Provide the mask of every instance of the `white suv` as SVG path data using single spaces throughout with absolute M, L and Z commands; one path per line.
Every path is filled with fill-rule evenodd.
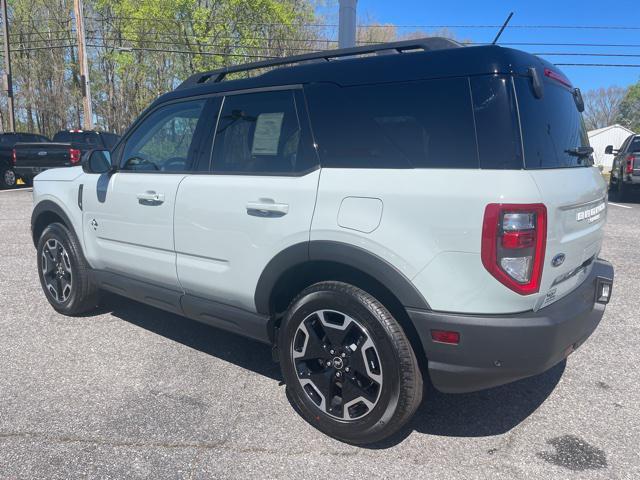
M 606 185 L 592 159 L 580 112 L 584 109 L 580 92 L 552 65 L 526 53 L 494 46 L 462 47 L 452 41 L 435 38 L 315 54 L 240 66 L 194 75 L 174 91 L 162 96 L 140 116 L 113 151 L 92 151 L 80 167 L 48 171 L 35 178 L 32 226 L 43 290 L 56 311 L 72 316 L 93 309 L 102 289 L 272 344 L 293 402 L 308 421 L 330 435 L 351 443 L 373 443 L 394 433 L 412 416 L 422 399 L 424 377 L 443 392 L 467 392 L 495 386 L 544 371 L 564 359 L 594 331 L 610 298 L 613 276 L 612 265 L 598 259 L 606 216 Z M 227 73 L 269 70 L 251 78 L 226 80 Z

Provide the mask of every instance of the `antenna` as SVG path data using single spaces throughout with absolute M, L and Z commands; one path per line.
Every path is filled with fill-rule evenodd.
M 503 32 L 514 14 L 513 12 L 509 12 L 511 13 L 509 15 L 500 29 L 492 43 L 492 44 L 496 44 L 500 37 Z

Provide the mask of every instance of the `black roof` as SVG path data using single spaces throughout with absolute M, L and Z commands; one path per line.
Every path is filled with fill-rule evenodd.
M 280 66 L 260 75 L 245 79 L 218 81 L 209 80 L 226 71 L 224 69 L 194 75 L 175 90 L 160 97 L 155 103 L 192 96 L 238 90 L 288 85 L 305 84 L 315 82 L 330 82 L 345 86 L 369 83 L 379 83 L 494 73 L 526 73 L 529 67 L 552 67 L 549 63 L 526 52 L 492 45 L 462 47 L 454 41 L 443 48 L 426 51 L 411 51 L 403 53 L 354 57 L 327 61 L 315 61 L 287 66 Z M 376 50 L 386 51 L 395 44 L 380 44 Z M 276 65 L 288 63 L 278 58 Z M 271 62 L 257 62 L 266 66 Z M 245 69 L 241 66 L 235 69 L 241 71 Z M 197 82 L 200 78 L 204 79 L 202 83 Z M 316 57 L 325 58 L 319 53 Z M 340 52 L 340 49 L 328 52 Z

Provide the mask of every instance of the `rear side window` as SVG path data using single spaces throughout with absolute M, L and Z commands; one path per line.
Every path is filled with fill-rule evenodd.
M 522 151 L 518 121 L 516 100 L 512 82 L 512 77 L 503 75 L 489 75 L 470 78 L 476 127 L 480 167 L 486 169 L 523 169 Z
M 331 84 L 317 84 L 308 87 L 308 98 L 313 130 L 324 167 L 349 168 L 479 168 L 472 107 L 468 81 L 465 77 L 444 79 L 351 87 L 341 87 Z
M 592 161 L 587 157 L 580 157 L 573 154 L 579 147 L 589 147 L 588 137 L 582 117 L 577 108 L 572 91 L 551 79 L 544 82 L 544 92 L 541 99 L 534 96 L 530 79 L 525 77 L 516 77 L 514 80 L 517 94 L 524 151 L 525 167 L 531 169 L 560 168 L 590 166 Z
M 629 153 L 635 153 L 640 152 L 640 137 L 634 137 L 634 138 L 629 145 L 628 150 Z
M 305 136 L 296 105 L 295 92 L 288 90 L 231 95 L 225 98 L 214 141 L 213 171 L 217 173 L 233 173 L 288 174 L 307 171 L 315 163 L 304 147 L 303 137 Z

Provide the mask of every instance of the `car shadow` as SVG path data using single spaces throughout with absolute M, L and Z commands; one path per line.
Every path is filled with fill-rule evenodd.
M 514 428 L 535 411 L 553 391 L 561 378 L 566 365 L 565 360 L 544 373 L 506 385 L 468 394 L 446 394 L 436 391 L 426 377 L 423 401 L 413 418 L 403 429 L 385 441 L 365 446 L 371 449 L 389 448 L 400 443 L 414 431 L 431 435 L 458 437 L 479 437 L 500 435 Z M 271 349 L 268 345 L 231 333 L 115 295 L 109 295 L 105 300 L 102 312 L 110 312 L 113 316 L 189 347 L 269 378 L 282 384 L 282 378 L 279 367 L 272 359 Z

